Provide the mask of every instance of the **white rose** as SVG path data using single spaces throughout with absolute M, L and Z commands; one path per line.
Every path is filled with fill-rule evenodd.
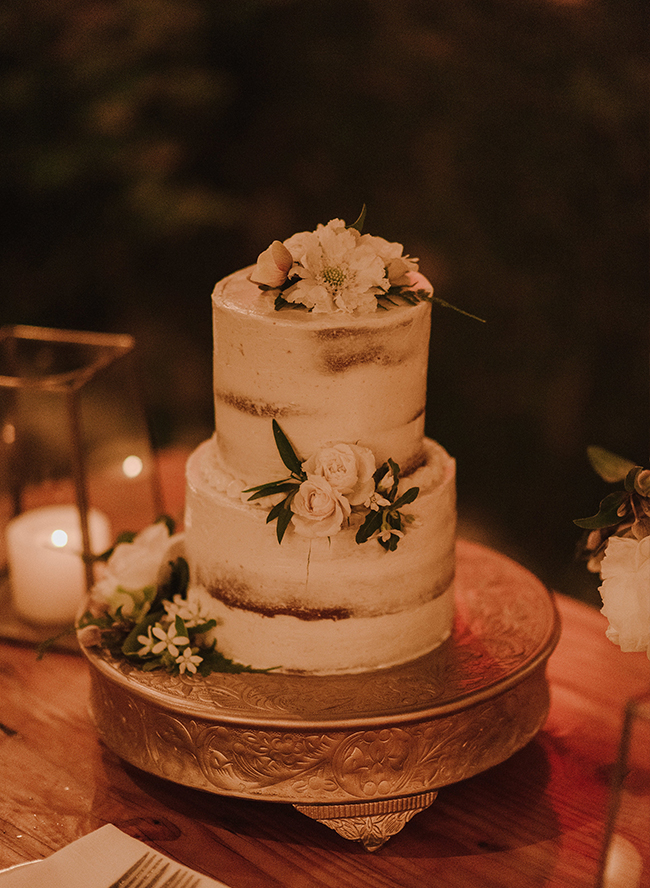
M 601 611 L 607 618 L 610 624 L 606 633 L 608 638 L 623 651 L 645 651 L 650 659 L 650 535 L 638 540 L 632 537 L 620 537 L 612 536 L 608 541 L 601 567 L 602 584 L 600 590 L 603 606 Z
M 326 537 L 336 534 L 340 529 L 343 522 L 350 514 L 350 506 L 346 499 L 330 486 L 328 481 L 323 476 L 315 476 L 303 482 L 292 501 L 292 520 L 296 533 L 309 538 Z
M 175 538 L 170 538 L 167 526 L 162 521 L 148 527 L 138 534 L 131 543 L 118 543 L 105 565 L 103 575 L 93 588 L 93 598 L 97 601 L 102 601 L 114 613 L 120 605 L 124 616 L 130 616 L 143 602 L 142 590 L 158 584 L 162 570 L 166 567 L 168 554 Z
M 364 503 L 374 491 L 373 475 L 376 467 L 373 452 L 367 448 L 351 444 L 340 443 L 321 448 L 301 465 L 308 477 L 323 476 L 335 491 L 345 496 L 350 505 L 358 505 Z
M 250 277 L 252 282 L 271 288 L 278 288 L 286 281 L 287 275 L 293 264 L 293 259 L 291 254 L 284 244 L 276 240 L 263 252 L 259 256 L 255 267 Z

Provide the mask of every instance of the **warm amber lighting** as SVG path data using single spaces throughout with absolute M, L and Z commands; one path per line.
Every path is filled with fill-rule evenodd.
M 16 433 L 15 426 L 11 422 L 7 422 L 3 427 L 2 432 L 2 438 L 4 442 L 9 445 L 15 443 Z
M 122 470 L 125 476 L 129 478 L 134 478 L 139 476 L 143 469 L 143 463 L 139 456 L 131 455 L 124 459 L 122 466 Z
M 51 535 L 51 539 L 52 545 L 58 548 L 62 548 L 66 546 L 68 541 L 68 535 L 63 529 L 58 529 L 53 531 Z

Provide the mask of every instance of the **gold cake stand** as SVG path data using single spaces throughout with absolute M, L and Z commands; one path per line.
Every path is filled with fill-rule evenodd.
M 438 788 L 470 777 L 510 757 L 537 733 L 548 713 L 550 695 L 544 667 L 559 638 L 559 619 L 552 597 L 538 579 L 515 562 L 481 545 L 460 541 L 457 549 L 456 618 L 453 636 L 433 653 L 402 666 L 355 675 L 309 676 L 282 674 L 213 674 L 206 678 L 143 672 L 94 649 L 85 649 L 91 668 L 91 714 L 102 740 L 121 758 L 143 770 L 178 783 L 217 794 L 288 803 L 347 838 L 361 841 L 368 850 L 375 850 L 436 798 Z

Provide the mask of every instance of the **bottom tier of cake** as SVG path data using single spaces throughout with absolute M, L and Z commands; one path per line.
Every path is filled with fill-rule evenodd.
M 214 439 L 201 444 L 187 462 L 186 549 L 192 583 L 205 587 L 219 604 L 221 622 L 217 629 L 218 647 L 225 656 L 255 668 L 315 674 L 359 672 L 403 663 L 429 652 L 449 637 L 453 621 L 453 597 L 455 526 L 455 462 L 435 441 L 425 441 L 426 463 L 404 481 L 406 485 L 420 487 L 418 498 L 406 508 L 414 518 L 395 551 L 387 552 L 374 539 L 360 545 L 355 542 L 355 527 L 346 528 L 330 538 L 307 539 L 289 530 L 279 545 L 274 526 L 266 523 L 267 511 L 232 495 L 232 483 L 220 473 Z

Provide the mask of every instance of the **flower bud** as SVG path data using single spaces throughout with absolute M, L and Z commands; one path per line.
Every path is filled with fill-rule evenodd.
M 281 241 L 276 240 L 263 252 L 259 256 L 255 267 L 250 277 L 251 281 L 260 285 L 274 289 L 279 287 L 286 281 L 288 273 L 293 264 L 293 257 Z

